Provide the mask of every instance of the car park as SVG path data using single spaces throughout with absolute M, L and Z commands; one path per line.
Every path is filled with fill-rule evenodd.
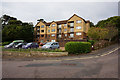
M 59 43 L 57 42 L 49 42 L 47 43 L 40 48 L 44 49 L 55 49 L 59 48 Z
M 39 46 L 37 43 L 33 42 L 29 43 L 25 44 L 27 45 L 22 46 L 22 48 L 26 49 L 31 48 L 29 49 L 34 48 L 38 48 Z

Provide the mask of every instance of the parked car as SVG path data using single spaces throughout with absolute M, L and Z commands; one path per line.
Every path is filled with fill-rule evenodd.
M 57 42 L 49 42 L 47 43 L 40 48 L 44 49 L 55 49 L 59 48 L 59 43 Z
M 15 48 L 23 48 L 21 47 L 27 44 L 28 43 L 17 43 L 19 44 L 15 45 Z
M 24 42 L 24 40 L 14 40 L 13 42 L 9 44 L 4 46 L 4 48 L 15 48 L 15 44 L 16 45 L 20 43 Z
M 39 46 L 37 43 L 33 42 L 29 43 L 25 44 L 27 45 L 22 46 L 22 48 L 26 49 L 31 48 L 29 49 L 34 48 L 38 48 Z

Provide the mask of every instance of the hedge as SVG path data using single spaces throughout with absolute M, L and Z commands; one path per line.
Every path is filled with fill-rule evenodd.
M 2 42 L 2 46 L 8 45 L 8 44 L 12 42 Z
M 95 42 L 94 40 L 93 40 L 88 40 L 88 42 L 90 42 L 93 46 Z
M 65 44 L 65 49 L 68 53 L 77 54 L 83 53 L 87 53 L 91 52 L 91 46 L 92 46 L 90 42 L 69 42 Z

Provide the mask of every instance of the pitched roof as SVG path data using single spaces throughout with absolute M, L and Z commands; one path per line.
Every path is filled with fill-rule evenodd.
M 71 16 L 68 20 L 64 20 L 58 21 L 47 22 L 43 22 L 44 24 L 48 26 L 53 22 L 55 22 L 57 24 L 64 24 L 68 22 L 66 21 L 70 20 L 73 16 L 76 16 L 84 20 L 85 23 L 87 23 L 91 21 L 86 21 L 81 17 L 77 16 L 79 15 L 73 14 L 75 15 Z M 37 25 L 39 23 L 38 21 Z
M 75 14 L 68 19 L 69 20 L 74 16 L 76 16 L 80 18 L 84 20 L 85 24 L 86 23 L 85 19 L 83 19 L 83 18 L 78 16 L 78 15 Z

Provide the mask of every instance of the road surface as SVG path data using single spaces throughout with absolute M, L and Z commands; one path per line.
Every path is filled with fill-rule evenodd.
M 118 78 L 119 74 L 118 76 L 118 46 L 114 45 L 110 48 L 111 47 L 104 49 L 100 50 L 103 52 L 97 51 L 98 53 L 88 55 L 80 57 L 81 56 L 77 57 L 76 56 L 58 59 L 54 58 L 53 59 L 49 59 L 31 60 L 4 60 L 3 58 L 2 64 L 2 68 L 3 78 Z M 95 55 L 98 54 L 97 56 Z M 90 56 L 91 55 L 93 56 Z

